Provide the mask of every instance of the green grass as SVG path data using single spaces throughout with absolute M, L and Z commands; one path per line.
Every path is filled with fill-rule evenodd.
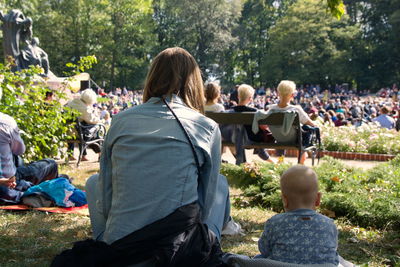
M 20 212 L 0 211 L 0 267 L 17 267 L 48 266 L 54 256 L 63 250 L 71 247 L 73 242 L 84 239 L 89 238 L 91 233 L 89 217 L 80 215 L 60 214 L 48 214 L 44 212 Z M 336 220 L 339 231 L 339 252 L 344 258 L 366 266 L 400 266 L 400 233 L 392 230 L 377 230 L 372 228 L 364 229 L 349 223 L 344 220 Z M 258 253 L 257 242 L 262 232 L 265 221 L 276 213 L 259 207 L 251 207 L 247 198 L 242 196 L 242 190 L 232 186 L 231 190 L 232 204 L 232 217 L 242 225 L 245 232 L 244 236 L 223 237 L 222 242 L 223 251 L 237 253 L 253 256 Z M 82 189 L 87 178 L 98 171 L 98 164 L 90 163 L 82 163 L 78 170 L 74 165 L 68 166 L 62 166 L 62 172 L 74 177 L 74 184 Z

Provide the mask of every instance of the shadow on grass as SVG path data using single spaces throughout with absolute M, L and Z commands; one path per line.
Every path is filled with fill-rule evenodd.
M 28 211 L 20 212 L 0 211 L 0 244 L 2 244 L 0 250 L 0 266 L 4 267 L 43 266 L 49 266 L 52 259 L 63 250 L 72 247 L 73 242 L 90 237 L 90 229 L 89 218 L 85 216 L 66 214 L 47 214 L 44 212 Z

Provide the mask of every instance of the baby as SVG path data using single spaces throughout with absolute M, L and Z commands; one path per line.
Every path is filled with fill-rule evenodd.
M 285 213 L 278 214 L 269 219 L 265 224 L 264 231 L 258 243 L 261 257 L 288 263 L 305 264 L 315 264 L 330 263 L 336 265 L 339 263 L 339 257 L 337 252 L 338 240 L 338 236 L 337 229 L 332 219 L 320 214 L 315 211 L 316 207 L 320 205 L 321 194 L 318 190 L 318 182 L 316 173 L 310 168 L 302 165 L 298 165 L 290 168 L 282 174 L 280 182 Z

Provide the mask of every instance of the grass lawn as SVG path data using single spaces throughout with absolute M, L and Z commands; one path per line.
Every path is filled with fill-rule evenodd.
M 59 214 L 48 214 L 44 212 L 18 212 L 0 211 L 0 267 L 49 266 L 52 258 L 63 250 L 71 247 L 73 242 L 90 237 L 91 232 L 89 218 L 81 215 Z M 343 220 L 336 220 L 339 231 L 339 253 L 346 259 L 367 266 L 400 266 L 400 232 L 396 232 L 384 230 L 364 229 L 350 224 Z M 258 253 L 257 242 L 262 232 L 264 222 L 276 213 L 256 207 L 249 207 L 247 200 L 241 196 L 241 191 L 236 188 L 231 188 L 232 206 L 232 215 L 242 226 L 245 231 L 245 236 L 223 237 L 222 246 L 224 251 L 254 256 Z M 62 172 L 74 177 L 74 184 L 82 189 L 86 179 L 98 170 L 98 164 L 92 163 L 82 163 L 78 170 L 74 165 L 62 166 Z

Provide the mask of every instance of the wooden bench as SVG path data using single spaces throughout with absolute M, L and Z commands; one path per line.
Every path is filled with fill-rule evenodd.
M 300 163 L 302 153 L 309 151 L 311 152 L 312 160 L 312 165 L 314 165 L 315 158 L 317 150 L 317 146 L 314 142 L 312 146 L 304 147 L 302 144 L 302 130 L 298 115 L 296 115 L 292 126 L 296 133 L 296 138 L 291 142 L 287 142 L 283 143 L 278 140 L 272 143 L 254 143 L 254 142 L 242 144 L 237 144 L 231 141 L 223 140 L 222 145 L 240 147 L 238 148 L 243 148 L 243 151 L 237 151 L 236 160 L 236 165 L 246 161 L 244 151 L 244 149 L 262 148 L 277 149 L 293 149 L 298 150 L 298 163 Z M 243 127 L 236 127 L 233 131 L 240 131 L 247 136 L 247 134 L 243 126 L 245 125 L 252 125 L 255 112 L 222 112 L 218 113 L 214 112 L 206 112 L 206 116 L 212 119 L 224 128 L 227 125 L 232 125 L 241 126 Z M 259 125 L 281 126 L 284 120 L 285 113 L 273 113 L 267 118 L 259 121 Z M 236 142 L 243 142 L 243 141 L 236 139 Z

